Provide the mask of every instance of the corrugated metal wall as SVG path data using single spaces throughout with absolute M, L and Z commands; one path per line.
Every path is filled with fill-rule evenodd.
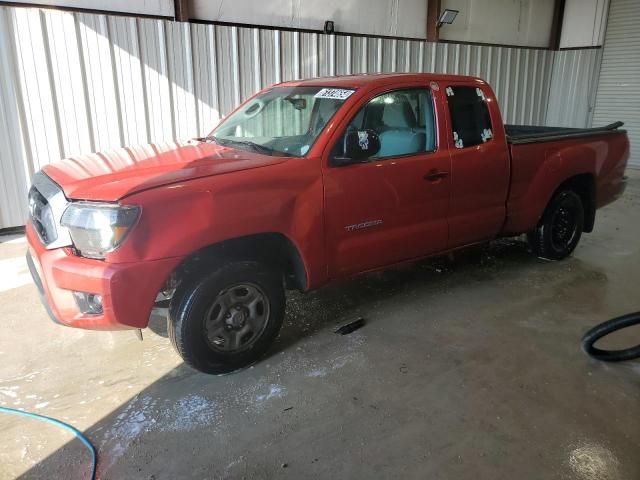
M 640 169 L 640 31 L 638 27 L 640 23 L 640 0 L 611 0 L 608 25 L 606 32 L 601 71 L 598 85 L 594 117 L 594 124 L 605 124 L 620 120 L 625 122 L 625 128 L 627 129 L 631 147 L 630 165 Z
M 28 138 L 23 137 L 20 115 L 24 112 L 18 106 L 23 104 L 20 90 L 16 89 L 17 81 L 17 74 L 16 70 L 17 60 L 14 56 L 13 50 L 9 48 L 11 36 L 4 9 L 0 9 L 0 228 L 22 225 L 25 217 L 25 208 L 28 180 L 33 173 L 33 166 L 30 158 L 25 150 L 25 145 L 29 144 Z M 29 135 L 25 130 L 24 135 Z
M 555 52 L 544 50 L 522 49 L 364 37 L 332 36 L 310 33 L 179 23 L 157 20 L 8 7 L 0 7 L 0 119 L 0 139 L 4 146 L 0 154 L 0 229 L 23 224 L 27 213 L 25 198 L 31 175 L 48 162 L 78 153 L 161 140 L 184 139 L 209 132 L 222 114 L 226 114 L 245 98 L 263 86 L 289 79 L 364 72 L 425 71 L 477 75 L 489 81 L 496 90 L 506 122 L 522 124 L 541 124 L 545 122 Z
M 555 52 L 554 60 L 545 125 L 585 128 L 591 126 L 591 120 L 595 103 L 595 93 L 602 54 L 602 50 L 596 49 L 566 50 Z

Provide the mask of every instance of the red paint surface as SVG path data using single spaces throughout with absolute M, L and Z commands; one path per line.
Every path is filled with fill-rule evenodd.
M 308 288 L 314 288 L 330 280 L 449 250 L 506 234 L 518 234 L 534 228 L 552 194 L 563 181 L 581 173 L 595 176 L 598 207 L 613 201 L 624 190 L 623 174 L 630 151 L 625 133 L 533 144 L 507 145 L 499 109 L 491 88 L 481 80 L 467 77 L 424 74 L 393 74 L 344 77 L 291 82 L 284 85 L 315 85 L 356 88 L 304 158 L 278 158 L 194 141 L 181 144 L 152 145 L 72 158 L 45 167 L 44 171 L 63 188 L 68 198 L 118 202 L 141 206 L 141 217 L 123 244 L 103 261 L 79 258 L 68 249 L 44 250 L 28 224 L 27 233 L 31 251 L 41 273 L 48 301 L 60 321 L 71 326 L 92 329 L 145 328 L 156 294 L 170 273 L 186 256 L 206 246 L 237 237 L 274 231 L 287 237 L 298 250 L 305 267 Z M 435 92 L 438 148 L 436 152 L 334 168 L 329 165 L 329 152 L 354 113 L 373 96 L 394 88 L 428 86 L 435 81 L 440 88 Z M 470 85 L 481 88 L 487 98 L 493 125 L 493 140 L 473 148 L 454 149 L 444 89 L 450 85 Z M 74 290 L 101 293 L 105 302 L 104 316 L 80 316 L 70 291 Z M 380 219 L 382 224 L 347 232 L 345 226 Z M 423 177 L 432 170 L 449 172 L 449 176 L 431 183 Z
M 88 329 L 111 330 L 134 328 L 145 328 L 157 293 L 167 277 L 180 262 L 181 258 L 169 258 L 155 261 L 114 264 L 76 257 L 66 248 L 47 250 L 42 247 L 30 224 L 26 228 L 29 250 L 44 287 L 46 300 L 57 320 L 69 326 Z M 96 293 L 102 296 L 104 314 L 95 316 L 81 314 L 72 295 L 72 291 Z

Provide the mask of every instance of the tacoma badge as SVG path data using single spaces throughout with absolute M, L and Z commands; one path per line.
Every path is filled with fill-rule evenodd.
M 351 232 L 357 230 L 368 228 L 378 225 L 382 224 L 384 220 L 378 219 L 376 220 L 372 220 L 356 224 L 348 225 L 344 227 L 346 231 Z

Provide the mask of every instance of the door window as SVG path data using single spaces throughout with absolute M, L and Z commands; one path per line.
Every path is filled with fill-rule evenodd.
M 490 140 L 493 136 L 490 117 L 483 92 L 480 88 L 460 86 L 449 86 L 446 90 L 448 107 L 450 114 L 454 143 L 456 148 L 465 148 L 481 144 Z
M 369 129 L 375 131 L 379 136 L 381 147 L 379 151 L 373 158 L 380 159 L 434 151 L 436 147 L 434 113 L 431 92 L 424 88 L 396 90 L 379 95 L 370 100 L 353 118 L 346 130 L 354 129 L 359 130 Z M 343 156 L 344 152 L 340 151 L 344 144 L 343 137 L 337 143 L 334 152 L 334 156 Z

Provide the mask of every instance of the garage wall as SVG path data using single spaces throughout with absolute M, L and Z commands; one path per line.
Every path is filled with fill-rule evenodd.
M 566 0 L 565 2 L 561 34 L 560 49 L 569 48 L 601 46 L 604 40 L 604 34 L 606 27 L 607 16 L 609 7 L 609 0 Z
M 440 30 L 440 39 L 452 41 L 480 42 L 485 43 L 536 47 L 545 48 L 549 47 L 554 11 L 555 0 L 441 0 L 441 11 L 446 8 L 460 11 L 452 25 L 443 25 Z
M 507 122 L 524 124 L 541 124 L 545 122 L 555 52 L 547 50 L 510 48 L 448 43 L 433 44 L 420 41 L 358 36 L 328 36 L 322 34 L 201 24 L 178 23 L 170 21 L 9 7 L 0 7 L 0 102 L 1 110 L 0 140 L 4 145 L 0 158 L 0 228 L 22 225 L 27 214 L 25 198 L 31 175 L 50 161 L 75 154 L 153 141 L 189 138 L 210 131 L 222 115 L 227 113 L 249 95 L 266 85 L 288 79 L 363 72 L 426 71 L 478 75 L 488 80 L 495 89 Z
M 427 0 L 268 0 L 269 7 L 265 9 L 265 0 L 245 0 L 233 2 L 226 0 L 190 0 L 189 15 L 193 19 L 254 25 L 265 25 L 297 29 L 322 30 L 325 20 L 334 20 L 336 32 L 342 32 L 413 38 L 426 38 L 427 10 Z
M 18 105 L 22 104 L 21 92 L 16 89 L 17 85 L 15 67 L 17 63 L 10 48 L 5 48 L 10 37 L 4 12 L 0 8 L 0 157 L 0 228 L 23 225 L 26 213 L 25 206 L 28 180 L 33 173 L 31 159 L 26 153 L 24 148 L 28 141 L 24 136 L 27 132 L 22 132 L 19 114 Z
M 592 123 L 593 111 L 595 104 L 595 95 L 602 54 L 602 50 L 598 48 L 563 50 L 555 52 L 545 124 L 551 126 L 558 126 L 582 128 L 590 127 Z
M 611 123 L 619 120 L 624 122 L 629 136 L 631 147 L 630 165 L 640 169 L 640 31 L 638 27 L 640 23 L 640 0 L 611 0 L 609 16 L 603 52 L 602 65 L 598 85 L 594 116 L 594 124 L 598 125 Z
M 174 0 L 11 0 L 12 3 L 33 4 L 45 6 L 95 10 L 106 12 L 120 12 L 129 14 L 170 17 L 174 17 Z

